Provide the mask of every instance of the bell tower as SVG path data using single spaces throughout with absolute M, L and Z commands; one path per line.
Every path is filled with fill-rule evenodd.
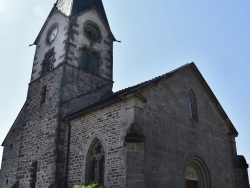
M 110 29 L 106 14 L 101 0 L 58 0 L 48 17 L 34 43 L 37 46 L 35 55 L 31 81 L 33 81 L 60 65 L 61 63 L 66 62 L 71 65 L 79 68 L 84 71 L 112 81 L 113 55 L 113 42 L 115 39 Z
M 101 0 L 58 0 L 54 6 L 37 37 L 34 43 L 36 46 L 36 50 L 31 78 L 32 83 L 50 74 L 56 69 L 63 67 L 62 76 L 62 82 L 60 90 L 60 99 L 64 105 L 66 101 L 73 101 L 77 97 L 78 100 L 88 93 L 95 93 L 93 97 L 88 96 L 88 100 L 80 102 L 87 104 L 88 105 L 107 93 L 112 92 L 113 78 L 113 43 L 115 39 L 111 31 L 105 11 Z M 66 107 L 63 111 L 66 113 L 73 110 Z M 74 110 L 78 109 L 74 104 Z M 89 97 L 94 99 L 90 100 Z
M 102 2 L 101 0 L 58 0 L 55 4 L 34 42 L 36 48 L 27 97 L 24 106 L 4 141 L 3 146 L 9 146 L 15 138 L 16 152 L 11 159 L 3 160 L 2 171 L 2 176 L 9 185 L 3 185 L 3 188 L 17 185 L 22 188 L 40 188 L 57 186 L 58 187 L 68 187 L 65 181 L 67 172 L 65 168 L 65 161 L 67 150 L 65 149 L 66 135 L 65 131 L 67 124 L 62 120 L 67 114 L 76 112 L 81 109 L 85 108 L 112 93 L 113 79 L 113 43 L 115 39 L 111 31 Z M 8 152 L 5 148 L 4 159 L 8 158 Z M 9 168 L 10 163 L 13 168 Z

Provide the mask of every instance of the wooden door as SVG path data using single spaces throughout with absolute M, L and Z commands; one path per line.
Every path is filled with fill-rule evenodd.
M 186 188 L 198 188 L 197 185 L 197 181 L 190 180 L 186 180 Z

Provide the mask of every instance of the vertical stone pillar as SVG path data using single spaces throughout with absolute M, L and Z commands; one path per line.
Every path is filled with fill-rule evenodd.
M 126 145 L 126 166 L 127 164 L 126 171 L 126 176 L 127 188 L 143 188 L 145 187 L 144 182 L 144 142 L 132 143 L 134 142 L 127 142 Z
M 245 157 L 240 155 L 238 155 L 235 161 L 235 180 L 236 188 L 249 188 L 249 181 L 248 172 L 247 170 L 249 166 L 248 165 L 246 162 Z

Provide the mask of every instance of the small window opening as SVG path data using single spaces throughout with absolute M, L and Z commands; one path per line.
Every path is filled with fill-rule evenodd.
M 47 86 L 43 86 L 45 87 L 42 87 L 41 96 L 40 104 L 41 104 L 45 103 L 46 97 L 47 92 L 46 94 L 47 90 Z
M 190 119 L 194 119 L 195 114 L 194 113 L 194 108 L 193 104 L 194 106 L 191 95 L 189 98 L 189 117 Z
M 55 54 L 54 52 L 54 48 L 53 47 L 50 51 L 45 54 L 45 56 L 44 60 L 42 64 L 42 74 L 46 74 L 44 73 L 48 72 L 53 69 L 53 64 L 55 60 L 54 58 Z
M 188 103 L 189 118 L 190 120 L 194 120 L 197 121 L 198 119 L 197 114 L 197 110 L 195 97 L 193 93 L 191 92 L 189 96 Z
M 14 148 L 13 147 L 13 144 L 10 144 L 10 149 Z
M 36 187 L 37 175 L 37 169 L 38 163 L 39 162 L 35 161 L 32 163 L 31 170 L 31 179 L 30 186 L 31 188 L 35 188 Z
M 7 178 L 6 182 L 6 186 L 9 182 L 9 181 Z

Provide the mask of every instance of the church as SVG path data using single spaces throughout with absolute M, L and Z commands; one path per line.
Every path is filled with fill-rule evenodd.
M 249 188 L 248 165 L 244 157 L 237 154 L 235 139 L 239 134 L 194 63 L 186 64 L 170 72 L 139 84 L 116 92 L 112 91 L 113 81 L 113 43 L 117 41 L 112 32 L 101 0 L 57 0 L 34 42 L 36 49 L 26 101 L 4 140 L 2 144 L 4 148 L 0 173 L 0 188 L 69 188 L 92 181 L 100 183 L 109 188 Z

